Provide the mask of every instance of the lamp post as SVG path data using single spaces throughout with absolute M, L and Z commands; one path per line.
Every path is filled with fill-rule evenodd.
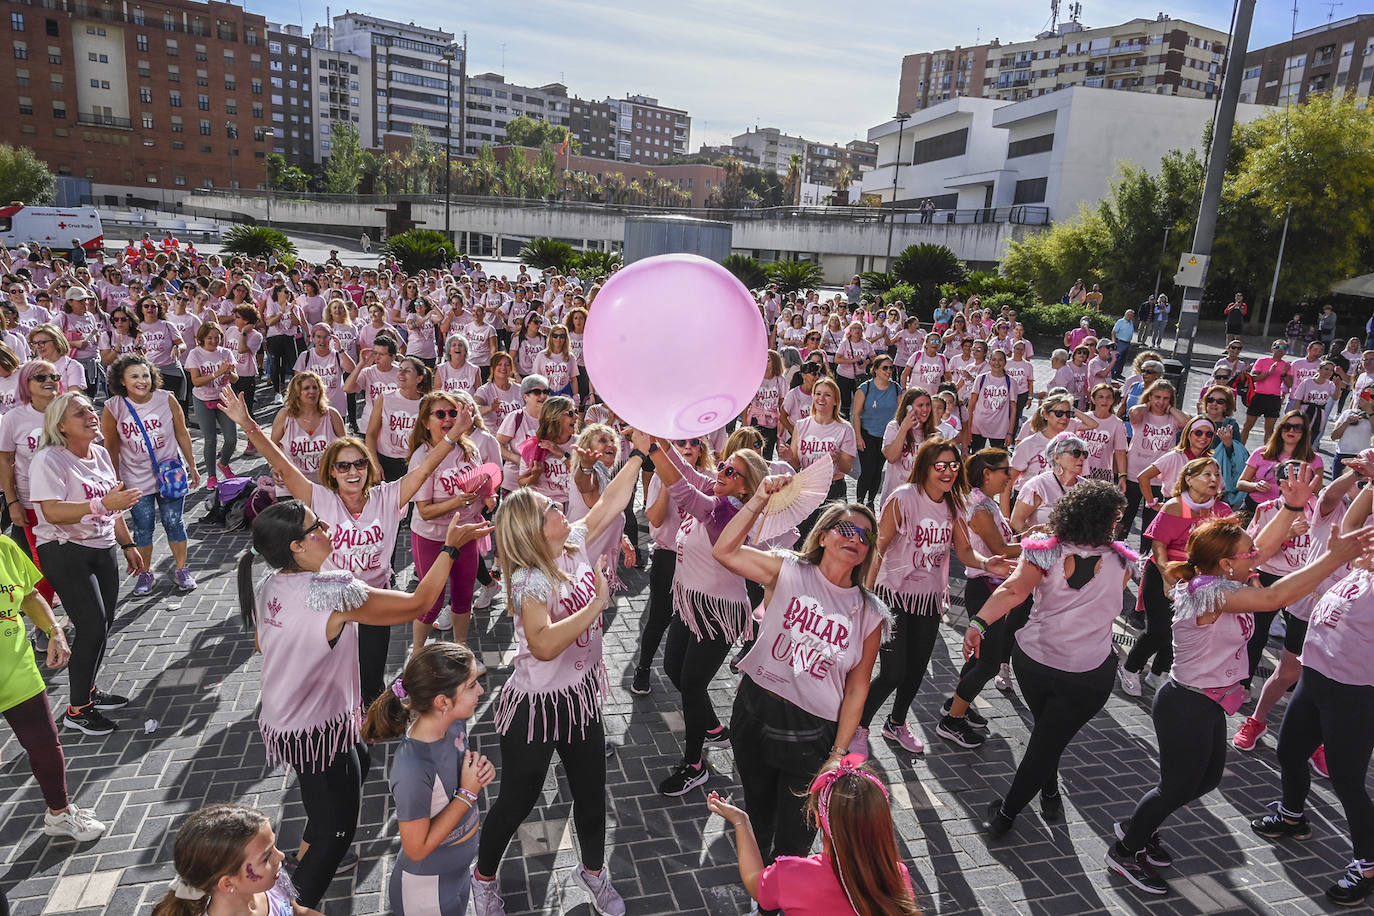
M 262 131 L 264 146 L 264 182 L 266 197 L 266 224 L 271 227 L 271 202 L 272 196 L 270 182 L 270 141 L 274 136 L 274 129 L 267 128 Z
M 225 121 L 225 127 L 228 143 L 229 165 L 229 188 L 233 190 L 234 184 L 234 152 L 233 142 L 236 138 L 237 133 L 231 121 Z
M 452 76 L 452 66 L 457 56 L 456 45 L 450 44 L 441 51 L 441 56 L 445 62 L 446 80 L 446 123 L 445 146 L 445 211 L 444 230 L 446 239 L 450 237 L 451 221 L 450 209 L 451 187 L 451 156 L 453 132 L 451 104 Z
M 904 126 L 911 116 L 908 112 L 899 112 L 894 116 L 899 124 L 899 132 L 895 159 L 893 165 L 893 174 L 892 197 L 891 203 L 892 211 L 890 218 L 885 270 L 890 273 L 891 267 L 893 233 L 895 229 L 897 193 L 899 171 L 900 167 Z

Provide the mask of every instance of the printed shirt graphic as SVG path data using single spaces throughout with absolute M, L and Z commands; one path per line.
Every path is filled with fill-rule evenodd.
M 42 692 L 46 688 L 35 661 L 33 649 L 27 638 L 27 626 L 20 605 L 41 578 L 41 574 L 11 538 L 0 538 L 0 711 L 8 710 Z
M 1318 603 L 1313 611 L 1302 657 L 1303 664 L 1342 684 L 1374 687 L 1374 666 L 1369 665 L 1369 659 L 1374 656 L 1374 572 L 1358 568 L 1336 584 Z

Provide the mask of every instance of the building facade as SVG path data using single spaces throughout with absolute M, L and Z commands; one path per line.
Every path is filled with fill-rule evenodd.
M 599 159 L 615 159 L 617 147 L 618 111 L 613 113 L 609 102 L 573 97 L 570 103 L 568 126 L 573 136 L 580 144 L 580 150 L 583 155 Z
M 732 146 L 750 149 L 753 159 L 760 168 L 772 170 L 782 177 L 789 169 L 792 155 L 796 155 L 805 160 L 807 153 L 808 141 L 803 137 L 788 135 L 776 128 L 755 128 L 732 137 Z
M 58 175 L 88 180 L 96 197 L 137 187 L 145 200 L 170 190 L 242 184 L 252 186 L 263 182 L 265 131 L 271 127 L 268 87 L 269 74 L 265 19 L 231 3 L 164 0 L 137 5 L 91 4 L 54 0 L 48 5 L 7 4 L 10 54 L 0 55 L 0 82 L 14 87 L 5 123 L 6 140 L 31 147 Z
M 1290 41 L 1248 52 L 1240 101 L 1272 105 L 1305 102 L 1310 95 L 1325 93 L 1351 94 L 1367 100 L 1374 82 L 1374 14 L 1363 14 L 1297 33 Z
M 630 163 L 615 159 L 605 159 L 568 153 L 559 155 L 557 159 L 559 169 L 592 176 L 601 184 L 609 179 L 627 195 L 626 187 L 635 181 L 647 188 L 655 181 L 666 181 L 691 196 L 690 207 L 704 208 L 712 191 L 724 181 L 724 171 L 720 166 L 707 164 L 659 165 L 648 163 Z M 498 162 L 503 163 L 510 155 L 524 155 L 531 162 L 537 158 L 540 151 L 521 147 L 497 147 L 493 152 Z M 645 203 L 626 196 L 622 203 Z
M 311 47 L 300 26 L 269 23 L 267 27 L 269 75 L 269 105 L 272 123 L 272 151 L 283 156 L 288 166 L 309 169 L 315 161 Z
M 375 134 L 373 115 L 376 107 L 369 93 L 374 84 L 371 58 L 332 49 L 330 29 L 317 26 L 312 34 L 313 83 L 315 126 L 312 141 L 312 154 L 315 162 L 322 163 L 330 157 L 336 129 L 343 124 L 351 124 L 358 130 L 360 143 L 364 148 L 370 145 Z
M 538 87 L 527 87 L 507 83 L 501 74 L 484 73 L 468 77 L 464 100 L 465 154 L 475 155 L 479 147 L 485 145 L 504 145 L 507 141 L 505 126 L 512 118 L 523 116 L 535 120 L 541 120 L 560 127 L 569 127 L 569 101 L 566 85 L 553 83 Z

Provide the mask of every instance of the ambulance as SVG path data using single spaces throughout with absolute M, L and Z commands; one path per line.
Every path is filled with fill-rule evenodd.
M 0 206 L 0 241 L 11 249 L 32 243 L 58 250 L 69 251 L 75 238 L 88 251 L 100 250 L 104 247 L 103 228 L 97 209 L 87 207 L 72 208 L 27 206 L 20 202 L 13 202 L 6 206 Z

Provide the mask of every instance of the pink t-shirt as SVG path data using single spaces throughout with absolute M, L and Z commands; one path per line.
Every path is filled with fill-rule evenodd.
M 955 523 L 954 513 L 948 505 L 935 502 L 919 484 L 906 484 L 895 489 L 883 506 L 884 513 L 894 509 L 900 516 L 895 535 L 885 551 L 875 583 L 881 598 L 896 610 L 923 615 L 940 615 L 948 589 L 949 561 Z
M 1360 686 L 1374 686 L 1374 667 L 1368 663 L 1374 651 L 1374 572 L 1357 568 L 1338 583 L 1321 599 L 1313 610 L 1301 660 L 1304 665 L 1339 683 Z
M 200 319 L 191 313 L 181 314 L 167 314 L 166 323 L 172 327 L 186 348 L 186 351 L 181 358 L 183 365 L 187 354 L 197 347 L 196 340 L 196 334 L 202 323 Z
M 1297 388 L 1305 381 L 1316 378 L 1322 360 L 1312 360 L 1301 358 L 1293 361 L 1290 365 L 1289 387 L 1294 393 L 1294 399 L 1298 400 L 1296 393 Z
M 940 353 L 929 357 L 923 350 L 909 361 L 910 373 L 909 381 L 912 387 L 922 387 L 932 394 L 937 391 L 939 386 L 948 370 L 948 365 L 944 356 Z
M 809 857 L 778 856 L 774 863 L 765 867 L 758 876 L 757 897 L 760 907 L 766 909 L 782 909 L 790 916 L 857 916 L 845 890 L 836 877 L 833 864 L 824 853 Z M 897 865 L 908 888 L 911 888 L 911 879 L 905 864 L 899 861 Z
M 85 367 L 70 355 L 63 355 L 54 360 L 53 364 L 61 378 L 61 391 L 84 390 L 86 384 Z
M 1258 502 L 1273 498 L 1280 493 L 1276 474 L 1278 465 L 1284 460 L 1294 460 L 1290 459 L 1272 460 L 1264 457 L 1263 449 L 1257 449 L 1249 454 L 1246 464 L 1256 470 L 1252 478 L 1257 483 L 1262 481 L 1268 483 L 1269 489 L 1264 492 L 1258 492 L 1251 494 L 1253 499 Z M 1314 453 L 1313 459 L 1309 464 L 1311 468 L 1320 473 L 1324 467 L 1323 459 L 1320 455 Z
M 492 340 L 496 335 L 496 330 L 492 325 L 484 321 L 481 325 L 471 321 L 464 327 L 462 332 L 469 345 L 469 359 L 474 365 L 485 366 L 489 365 L 492 352 Z
M 783 411 L 787 416 L 794 427 L 804 418 L 809 416 L 814 395 L 805 391 L 800 386 L 788 390 L 783 399 Z
M 1121 553 L 1125 545 L 1095 547 L 1034 540 L 1022 542 L 1021 564 L 1031 564 L 1042 570 L 1043 576 L 1034 591 L 1034 603 L 1029 620 L 1016 636 L 1018 644 L 1027 656 L 1045 666 L 1068 672 L 1090 671 L 1102 665 L 1112 652 L 1112 623 L 1121 612 L 1121 595 L 1130 566 L 1128 558 Z M 1101 558 L 1096 572 L 1087 583 L 1076 589 L 1069 585 L 1063 570 L 1069 555 L 1078 555 L 1076 563 Z
M 146 356 L 154 366 L 165 367 L 173 363 L 172 350 L 174 345 L 181 342 L 180 334 L 174 326 L 163 320 L 140 324 L 139 333 L 142 338 Z
M 30 494 L 37 517 L 34 533 L 36 544 L 52 542 L 73 543 L 95 548 L 109 548 L 115 545 L 115 516 L 97 518 L 88 514 L 75 524 L 58 524 L 47 522 L 40 504 L 44 500 L 87 502 L 93 498 L 102 497 L 117 485 L 118 480 L 107 451 L 100 445 L 91 443 L 89 458 L 82 459 L 65 447 L 53 446 L 42 448 L 34 455 L 30 470 Z
M 235 361 L 235 371 L 241 379 L 256 376 L 258 369 L 256 355 L 263 345 L 263 335 L 257 331 L 250 329 L 246 332 L 247 344 L 247 352 L 239 352 L 240 340 L 243 334 L 237 327 L 231 325 L 224 330 L 224 347 L 234 354 Z
M 30 404 L 21 404 L 5 414 L 0 421 L 0 452 L 13 452 L 15 481 L 18 497 L 25 508 L 31 508 L 29 476 L 32 459 L 40 444 L 45 416 Z
M 1009 544 L 1013 542 L 1015 534 L 1002 512 L 999 502 L 994 498 L 989 496 L 977 487 L 970 489 L 964 515 L 965 522 L 971 522 L 977 512 L 987 512 L 1000 533 L 1004 543 Z M 995 552 L 970 524 L 966 529 L 970 545 L 976 552 L 986 556 L 996 556 Z M 978 568 L 970 567 L 965 570 L 966 578 L 988 577 L 992 583 L 1003 581 Z
M 567 450 L 562 455 L 546 452 L 542 458 L 543 470 L 539 477 L 532 485 L 532 489 L 548 497 L 558 503 L 566 512 L 569 502 L 569 494 L 574 488 L 570 474 L 570 458 Z M 531 465 L 522 459 L 517 474 L 517 478 L 529 471 Z M 520 442 L 512 440 L 513 450 L 519 451 Z M 570 440 L 562 446 L 569 451 L 573 446 L 573 442 Z M 534 435 L 534 428 L 529 433 Z
M 406 324 L 409 334 L 406 341 L 406 354 L 424 359 L 435 359 L 437 355 L 436 329 L 442 318 L 438 312 L 432 309 L 423 316 L 413 314 L 407 317 Z
M 105 403 L 104 409 L 110 411 L 117 424 L 120 448 L 119 461 L 119 477 L 129 488 L 138 489 L 146 494 L 158 490 L 157 474 L 142 432 L 130 411 L 129 404 L 124 397 L 111 396 Z M 176 439 L 171 404 L 172 394 L 163 388 L 152 391 L 149 403 L 132 405 L 152 444 L 157 462 L 175 459 L 179 454 L 179 445 Z
M 1006 374 L 1017 382 L 1018 392 L 1026 394 L 1034 389 L 1035 372 L 1034 365 L 1027 360 L 1008 360 L 1005 367 Z
M 1331 403 L 1334 399 L 1336 394 L 1336 384 L 1334 380 L 1329 380 L 1325 383 L 1317 381 L 1316 376 L 1304 379 L 1295 386 L 1292 392 L 1292 401 L 1301 407 L 1315 407 L 1323 411 L 1328 411 Z
M 1308 522 L 1309 531 L 1284 541 L 1279 551 L 1257 567 L 1260 571 L 1279 576 L 1287 575 L 1303 568 L 1310 559 L 1313 540 L 1313 529 L 1316 525 L 1316 513 L 1317 501 L 1315 497 L 1304 508 L 1303 518 Z M 1252 538 L 1256 538 L 1271 518 L 1283 508 L 1283 497 L 1262 502 L 1256 509 L 1247 530 Z
M 836 460 L 840 454 L 853 456 L 857 454 L 856 437 L 852 425 L 838 420 L 827 423 L 822 423 L 809 416 L 797 423 L 794 444 L 801 469 L 807 467 L 827 454 Z M 836 463 L 833 479 L 839 479 L 844 476 Z
M 1066 491 L 1052 470 L 1047 469 L 1031 477 L 1019 489 L 1018 502 L 1034 503 L 1038 499 L 1038 504 L 1028 517 L 1027 526 L 1044 525 L 1048 520 L 1053 507 Z
M 185 365 L 188 370 L 193 369 L 205 374 L 209 374 L 233 367 L 236 361 L 234 353 L 223 347 L 210 351 L 197 345 L 186 357 Z M 218 401 L 220 385 L 226 381 L 222 378 L 209 384 L 193 387 L 193 395 L 198 399 L 204 401 Z
M 856 342 L 846 338 L 838 347 L 837 356 L 848 358 L 855 357 L 861 359 L 861 362 L 841 364 L 836 367 L 837 375 L 852 379 L 865 370 L 874 353 L 873 345 L 865 340 Z
M 1179 683 L 1201 689 L 1230 687 L 1249 675 L 1248 643 L 1254 628 L 1253 615 L 1221 613 L 1210 625 L 1199 625 L 1196 614 L 1178 613 L 1172 623 L 1172 636 L 1174 649 L 1173 676 Z M 1222 589 L 1228 592 L 1240 587 L 1240 583 L 1229 583 L 1209 577 L 1198 578 L 1177 584 L 1174 595 L 1185 595 L 1191 587 L 1195 596 L 1210 589 Z M 1176 602 L 1176 607 L 1184 606 Z
M 551 392 L 558 393 L 570 388 L 573 380 L 577 378 L 578 372 L 578 366 L 575 360 L 557 355 L 549 355 L 542 351 L 532 359 L 532 373 L 542 375 L 548 379 Z
M 518 384 L 510 384 L 503 390 L 492 380 L 478 387 L 474 395 L 479 404 L 490 406 L 492 410 L 485 421 L 490 429 L 499 429 L 506 417 L 514 413 L 522 411 L 524 406 L 524 398 Z
M 411 433 L 414 429 L 419 410 L 420 398 L 411 399 L 403 396 L 398 392 L 390 392 L 381 396 L 373 408 L 380 411 L 380 427 L 377 438 L 377 449 L 379 454 L 390 458 L 405 459 L 409 454 Z
M 436 377 L 443 391 L 454 392 L 466 392 L 470 394 L 476 391 L 481 384 L 479 368 L 469 361 L 461 367 L 456 369 L 447 361 L 439 364 L 436 370 Z
M 864 641 L 878 626 L 891 627 L 888 610 L 857 587 L 837 587 L 823 576 L 815 565 L 805 563 L 789 552 L 781 552 L 782 565 L 769 603 L 765 607 L 756 642 L 739 665 L 740 672 L 764 689 L 818 717 L 831 721 L 838 721 L 847 675 L 862 659 Z
M 341 350 L 349 354 L 352 359 L 357 360 L 359 355 L 358 338 L 358 332 L 356 326 L 351 323 L 330 323 L 330 331 L 338 339 Z
M 745 412 L 745 423 L 767 428 L 777 428 L 783 400 L 787 392 L 782 377 L 761 380 L 755 395 Z
M 909 332 L 904 330 L 895 335 L 894 339 L 897 347 L 894 363 L 899 367 L 904 368 L 909 364 L 913 355 L 921 351 L 926 336 L 924 331 Z
M 398 367 L 393 363 L 392 368 L 384 373 L 377 365 L 366 366 L 359 372 L 357 383 L 360 390 L 364 395 L 364 402 L 360 409 L 359 427 L 365 430 L 369 424 L 371 411 L 378 398 L 385 394 L 396 392 L 398 388 Z
M 297 357 L 294 367 L 295 372 L 311 371 L 319 375 L 322 379 L 328 404 L 339 412 L 341 416 L 346 415 L 347 396 L 343 388 L 345 375 L 340 356 L 332 351 L 321 356 L 313 346 Z
M 921 444 L 918 428 L 913 428 L 912 434 L 903 446 L 899 460 L 895 462 L 885 461 L 884 479 L 879 506 L 884 505 L 892 492 L 907 482 L 914 467 L 916 454 Z M 895 441 L 900 431 L 900 424 L 894 419 L 888 423 L 883 436 L 883 448 L 885 449 Z
M 1283 389 L 1286 381 L 1289 377 L 1287 373 L 1291 371 L 1291 365 L 1284 360 L 1271 357 L 1264 357 L 1255 362 L 1252 373 L 1255 379 L 1254 386 L 1255 393 L 1260 394 L 1279 395 Z M 1260 380 L 1259 375 L 1271 369 L 1275 364 L 1279 364 L 1278 370 L 1266 378 Z
M 336 492 L 318 483 L 312 483 L 311 510 L 329 524 L 335 549 L 326 562 L 327 568 L 347 571 L 374 588 L 388 588 L 392 569 L 392 557 L 402 514 L 399 496 L 401 480 L 376 484 L 371 490 L 361 513 L 356 518 L 349 512 Z
M 1009 376 L 996 377 L 989 373 L 984 373 L 975 379 L 970 395 L 978 395 L 970 421 L 971 433 L 993 439 L 1005 439 L 1011 432 L 1011 411 L 1021 390 L 1016 381 Z
M 656 503 L 661 494 L 666 501 L 666 512 L 663 524 L 658 526 L 649 525 L 649 533 L 656 549 L 676 550 L 676 535 L 687 515 L 685 507 L 675 500 L 670 489 L 665 490 L 659 477 L 655 474 L 650 480 L 645 501 L 646 506 Z
M 481 465 L 481 455 L 469 457 L 461 445 L 450 449 L 435 471 L 423 482 L 413 498 L 412 502 L 427 501 L 442 503 L 454 498 L 461 490 L 459 483 L 463 476 Z M 455 515 L 460 515 L 464 524 L 481 520 L 482 503 L 478 501 L 471 505 L 430 520 L 423 519 L 418 509 L 412 514 L 411 532 L 433 541 L 443 542 L 448 526 Z M 431 451 L 431 446 L 422 444 L 410 458 L 409 466 L 412 470 L 420 466 Z
M 1099 424 L 1095 429 L 1079 428 L 1075 434 L 1089 446 L 1089 455 L 1084 464 L 1083 478 L 1110 481 L 1115 481 L 1115 455 L 1118 450 L 1125 451 L 1128 445 L 1124 422 L 1112 413 L 1104 418 L 1094 414 L 1093 419 Z
M 1163 416 L 1152 414 L 1147 409 L 1138 423 L 1133 421 L 1133 436 L 1127 451 L 1127 473 L 1130 480 L 1138 480 L 1140 474 L 1156 460 L 1174 447 L 1182 424 L 1170 413 Z
M 284 415 L 282 436 L 279 446 L 293 465 L 313 484 L 319 481 L 320 461 L 329 444 L 337 438 L 332 424 L 327 416 L 321 417 L 313 429 L 305 427 L 296 416 Z

